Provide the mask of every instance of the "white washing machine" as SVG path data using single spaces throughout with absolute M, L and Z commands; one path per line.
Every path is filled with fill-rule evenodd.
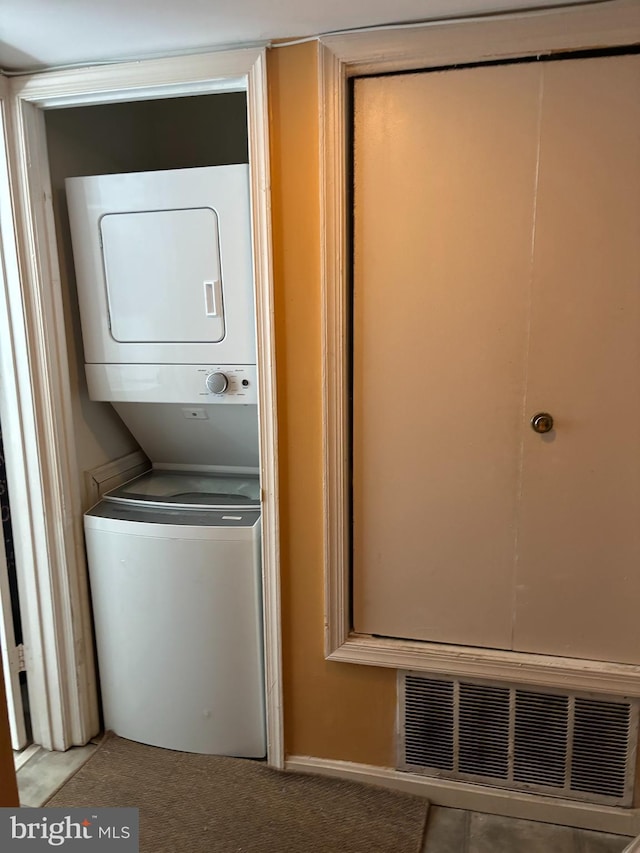
M 260 544 L 260 490 L 257 476 L 154 469 L 112 492 L 84 516 L 105 728 L 123 737 L 156 746 L 190 752 L 260 758 L 266 754 Z

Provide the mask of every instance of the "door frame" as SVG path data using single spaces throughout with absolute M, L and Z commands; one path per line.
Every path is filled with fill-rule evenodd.
M 323 372 L 332 381 L 323 383 L 325 556 L 325 656 L 328 660 L 555 687 L 640 696 L 640 666 L 377 637 L 352 632 L 350 618 L 350 501 L 349 342 L 350 338 L 349 163 L 349 88 L 351 77 L 504 60 L 570 50 L 577 51 L 632 45 L 640 41 L 640 6 L 633 0 L 614 0 L 608 3 L 454 21 L 438 21 L 422 26 L 322 37 L 319 57 L 322 229 Z
M 28 745 L 24 708 L 20 680 L 21 662 L 14 629 L 13 608 L 9 578 L 7 557 L 4 539 L 0 527 L 0 638 L 2 669 L 4 676 L 4 688 L 6 696 L 12 749 L 18 751 Z
M 17 239 L 13 214 L 8 149 L 11 128 L 9 87 L 7 79 L 0 76 L 0 419 L 3 425 L 3 440 L 8 487 L 15 507 L 26 508 L 11 519 L 14 536 L 14 550 L 17 561 L 26 565 L 33 564 L 36 541 L 25 466 L 27 437 L 33 433 L 32 415 L 27 402 L 21 398 L 21 390 L 24 385 L 24 361 L 19 358 L 23 338 L 22 309 L 9 283 L 19 279 Z M 5 682 L 1 687 L 8 703 L 11 742 L 15 750 L 26 742 L 26 729 L 19 683 L 17 653 L 12 629 L 4 633 L 2 654 Z M 5 620 L 9 619 L 9 589 L 5 551 L 0 547 L 0 571 L 3 575 L 0 585 Z
M 16 390 L 24 409 L 7 425 L 16 471 L 14 479 L 23 478 L 26 511 L 15 537 L 32 545 L 18 554 L 20 583 L 34 740 L 47 748 L 61 750 L 87 741 L 98 729 L 98 701 L 81 511 L 81 478 L 75 449 L 59 265 L 56 245 L 44 115 L 47 109 L 237 91 L 247 92 L 258 353 L 259 435 L 262 496 L 262 546 L 268 762 L 280 768 L 284 762 L 282 703 L 278 514 L 278 465 L 273 277 L 272 273 L 268 115 L 265 47 L 260 47 L 42 72 L 13 77 L 9 82 L 11 127 L 8 136 L 8 162 L 4 162 L 11 188 L 15 234 L 3 235 L 3 242 L 11 242 L 16 263 L 5 271 L 6 301 L 13 311 L 0 322 L 3 357 L 16 365 Z

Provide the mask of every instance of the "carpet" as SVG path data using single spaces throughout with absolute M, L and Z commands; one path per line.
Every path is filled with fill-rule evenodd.
M 276 771 L 257 761 L 177 752 L 146 746 L 111 735 L 106 737 L 94 754 L 45 804 L 49 807 L 136 807 L 140 809 L 140 853 L 319 853 L 420 853 L 429 806 L 425 799 L 368 785 L 321 776 Z

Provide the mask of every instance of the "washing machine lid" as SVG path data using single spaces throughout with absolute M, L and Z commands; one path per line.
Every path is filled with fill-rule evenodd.
M 260 509 L 260 490 L 258 475 L 203 473 L 188 471 L 172 471 L 153 469 L 104 495 L 104 500 L 122 503 L 134 503 L 173 508 L 216 509 L 234 508 L 241 509 Z

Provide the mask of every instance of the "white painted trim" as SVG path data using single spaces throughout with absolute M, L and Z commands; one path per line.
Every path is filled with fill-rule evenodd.
M 20 683 L 6 555 L 0 526 L 0 609 L 2 613 L 0 631 L 0 643 L 2 647 L 2 659 L 12 746 L 14 750 L 22 748 L 26 743 L 26 730 Z M 12 466 L 8 458 L 13 456 L 14 449 L 11 440 L 11 429 L 7 430 L 7 424 L 11 425 L 11 418 L 17 414 L 16 384 L 13 370 L 12 347 L 7 347 L 4 353 L 0 351 L 0 421 L 6 425 L 3 440 L 8 486 L 12 495 L 15 487 Z M 9 315 L 8 277 L 15 275 L 15 247 L 12 223 L 10 221 L 0 234 L 0 339 L 12 340 Z M 6 118 L 7 89 L 5 80 L 0 79 L 0 223 L 5 223 L 10 207 L 10 188 L 7 181 L 8 175 L 5 132 L 8 128 Z M 14 529 L 20 529 L 20 522 L 18 518 L 11 524 Z M 20 550 L 16 541 L 16 551 Z
M 252 196 L 257 348 L 260 355 L 258 362 L 260 464 L 262 493 L 262 545 L 265 654 L 265 677 L 268 759 L 270 765 L 281 768 L 284 762 L 282 647 L 281 634 L 280 552 L 279 531 L 278 445 L 276 366 L 271 218 L 271 191 L 269 149 L 268 100 L 266 72 L 266 56 L 263 51 L 253 65 L 249 75 L 248 98 L 249 136 Z
M 640 666 L 480 648 L 380 638 L 367 635 L 350 634 L 339 648 L 327 656 L 329 660 L 365 664 L 454 676 L 463 676 L 517 683 L 634 697 L 640 696 Z
M 36 744 L 31 744 L 31 745 L 22 750 L 14 755 L 14 765 L 16 772 L 22 767 L 43 748 Z
M 430 804 L 479 812 L 577 827 L 597 831 L 633 836 L 640 832 L 640 809 L 624 809 L 500 789 L 469 783 L 457 782 L 398 771 L 392 768 L 302 756 L 290 756 L 285 763 L 285 770 L 290 771 L 328 776 L 377 786 L 426 798 Z
M 6 80 L 1 80 L 5 93 L 3 105 L 3 131 L 0 162 L 0 219 L 1 223 L 3 288 L 0 297 L 0 402 L 8 481 L 13 504 L 22 510 L 12 518 L 26 657 L 31 691 L 31 722 L 34 735 L 49 749 L 52 745 L 50 733 L 60 725 L 56 707 L 49 707 L 47 695 L 51 680 L 44 653 L 32 654 L 32 649 L 42 649 L 45 617 L 40 608 L 40 574 L 36 568 L 47 563 L 47 541 L 40 476 L 40 452 L 36 412 L 36 398 L 33 393 L 30 366 L 31 333 L 27 317 L 29 309 L 23 301 L 21 261 L 14 217 L 14 187 L 17 177 L 9 161 L 12 127 Z
M 19 750 L 26 746 L 27 740 L 24 711 L 20 681 L 20 664 L 14 629 L 13 610 L 6 555 L 5 545 L 0 526 L 0 648 L 7 705 L 12 749 Z
M 321 274 L 323 362 L 322 373 L 323 399 L 323 447 L 324 465 L 323 488 L 324 506 L 325 600 L 327 607 L 325 622 L 325 657 L 344 644 L 349 632 L 349 579 L 348 572 L 350 548 L 349 489 L 349 423 L 346 402 L 348 398 L 348 325 L 347 214 L 343 200 L 347 179 L 346 102 L 345 67 L 330 50 L 320 44 L 318 54 L 320 87 L 320 106 Z
M 21 100 L 36 104 L 41 108 L 65 107 L 150 99 L 219 92 L 245 91 L 247 87 L 247 76 L 264 53 L 264 49 L 252 47 L 229 51 L 128 62 L 82 68 L 51 71 L 11 77 L 11 87 L 14 95 Z
M 350 633 L 349 566 L 350 562 L 349 425 L 347 368 L 349 259 L 346 236 L 347 221 L 347 158 L 348 118 L 346 111 L 348 81 L 352 76 L 518 57 L 558 51 L 590 49 L 640 43 L 640 4 L 635 0 L 613 0 L 609 3 L 462 22 L 440 21 L 432 26 L 323 37 L 320 46 L 320 140 L 322 203 L 323 384 L 325 555 L 325 655 L 329 660 L 544 685 L 554 687 L 640 696 L 640 667 L 527 654 L 371 637 Z
M 80 492 L 73 428 L 66 345 L 43 113 L 29 102 L 13 102 L 14 154 L 13 168 L 16 179 L 14 200 L 22 271 L 22 293 L 27 331 L 28 388 L 23 388 L 23 395 L 31 394 L 37 433 L 26 447 L 29 466 L 39 461 L 38 481 L 33 477 L 29 484 L 31 499 L 39 503 L 34 525 L 39 531 L 36 542 L 36 561 L 30 566 L 17 565 L 19 577 L 29 573 L 22 583 L 33 586 L 31 593 L 21 597 L 21 611 L 26 622 L 25 649 L 28 662 L 31 707 L 36 717 L 46 702 L 51 716 L 33 724 L 34 739 L 45 748 L 63 750 L 74 744 L 82 744 L 99 731 L 99 722 L 91 624 L 83 545 Z M 43 680 L 32 671 L 32 662 L 43 661 Z M 39 631 L 33 631 L 36 603 L 40 622 Z
M 248 98 L 258 343 L 260 348 L 260 445 L 263 482 L 263 560 L 266 640 L 268 759 L 275 767 L 283 764 L 279 572 L 275 350 L 273 331 L 273 291 L 270 228 L 270 194 L 268 148 L 268 115 L 264 49 L 251 48 L 224 52 L 12 77 L 14 136 L 10 159 L 15 165 L 14 201 L 22 274 L 12 278 L 16 302 L 23 298 L 25 334 L 23 348 L 14 350 L 20 377 L 20 392 L 33 412 L 34 427 L 29 431 L 23 417 L 13 424 L 13 434 L 23 435 L 23 445 L 18 452 L 20 463 L 32 473 L 27 490 L 30 512 L 25 513 L 33 526 L 34 560 L 24 562 L 26 606 L 29 612 L 29 647 L 32 659 L 44 661 L 42 672 L 35 671 L 37 738 L 46 747 L 60 749 L 86 742 L 97 730 L 97 688 L 91 667 L 93 658 L 79 494 L 80 474 L 75 456 L 58 263 L 54 229 L 43 109 L 246 89 Z M 32 476 L 38 466 L 43 476 Z
M 607 3 L 552 9 L 540 9 L 533 13 L 515 13 L 498 17 L 486 16 L 467 21 L 441 20 L 426 26 L 395 30 L 355 33 L 322 37 L 321 41 L 335 56 L 349 76 L 448 66 L 459 63 L 480 62 L 572 50 L 583 50 L 637 44 L 640 11 L 637 0 L 612 0 Z

